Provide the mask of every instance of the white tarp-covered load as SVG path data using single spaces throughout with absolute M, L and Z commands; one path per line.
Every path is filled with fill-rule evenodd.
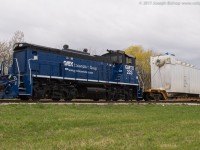
M 154 89 L 161 89 L 165 90 L 169 93 L 183 93 L 196 94 L 200 94 L 200 70 L 196 68 L 192 65 L 179 61 L 178 61 L 174 55 L 169 55 L 164 55 L 152 57 L 151 58 L 151 87 Z

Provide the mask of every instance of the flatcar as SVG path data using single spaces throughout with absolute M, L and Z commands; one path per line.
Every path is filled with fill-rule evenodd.
M 64 45 L 62 49 L 58 49 L 26 43 L 15 43 L 13 50 L 13 62 L 8 74 L 5 73 L 4 62 L 2 62 L 1 67 L 0 90 L 0 98 L 18 98 L 22 100 L 30 100 L 51 99 L 55 101 L 58 101 L 62 99 L 69 101 L 73 99 L 90 99 L 97 100 L 102 99 L 115 101 L 121 99 L 125 100 L 140 99 L 142 98 L 142 91 L 139 85 L 137 73 L 135 67 L 135 57 L 125 54 L 124 51 L 118 50 L 106 50 L 109 52 L 101 56 L 94 55 L 94 57 L 87 52 L 87 48 L 81 51 L 69 49 L 68 45 Z
M 196 68 L 195 66 L 181 61 L 177 59 L 175 55 L 166 53 L 168 54 L 163 55 L 151 57 L 151 89 L 146 89 L 144 92 L 144 96 L 145 100 L 158 100 L 177 99 L 199 99 L 200 95 L 200 69 Z

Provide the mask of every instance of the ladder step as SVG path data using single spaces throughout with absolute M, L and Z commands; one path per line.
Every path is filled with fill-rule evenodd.
M 29 95 L 30 97 L 30 94 L 23 93 L 19 93 L 19 95 Z
M 26 91 L 26 88 L 20 87 L 19 86 L 19 90 Z

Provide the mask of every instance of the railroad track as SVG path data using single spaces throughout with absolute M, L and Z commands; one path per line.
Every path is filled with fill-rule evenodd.
M 0 104 L 10 104 L 8 103 L 14 104 L 18 104 L 22 103 L 33 104 L 37 103 L 46 104 L 52 104 L 50 103 L 57 104 L 94 104 L 92 103 L 97 104 L 174 104 L 172 103 L 177 104 L 199 104 L 200 106 L 200 101 L 198 100 L 192 100 L 188 101 L 184 100 L 173 100 L 157 101 L 135 101 L 137 100 L 129 101 L 121 101 L 123 100 L 117 101 L 106 101 L 102 100 L 98 101 L 86 100 L 80 100 L 64 101 L 56 101 L 48 100 L 32 101 L 26 101 L 18 100 L 2 99 L 4 100 L 0 100 Z

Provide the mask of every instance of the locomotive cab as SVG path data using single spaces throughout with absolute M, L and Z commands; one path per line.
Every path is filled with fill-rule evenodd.
M 111 60 L 112 64 L 113 64 L 112 66 L 111 81 L 112 81 L 119 84 L 125 84 L 124 89 L 126 89 L 122 92 L 121 93 L 123 95 L 125 95 L 125 99 L 140 99 L 142 96 L 141 92 L 142 90 L 139 86 L 138 78 L 137 73 L 135 69 L 135 65 L 136 59 L 134 56 L 126 54 L 125 53 L 124 51 L 119 50 L 113 51 L 115 50 L 108 50 L 107 49 L 108 53 L 103 55 L 105 57 Z M 120 90 L 119 92 L 120 94 Z
M 135 60 L 136 58 L 134 56 L 126 54 L 125 53 L 124 51 L 119 50 L 113 51 L 115 50 L 107 50 L 109 53 L 103 55 L 104 57 L 109 58 L 112 62 L 114 64 L 123 64 L 128 65 L 135 66 Z

